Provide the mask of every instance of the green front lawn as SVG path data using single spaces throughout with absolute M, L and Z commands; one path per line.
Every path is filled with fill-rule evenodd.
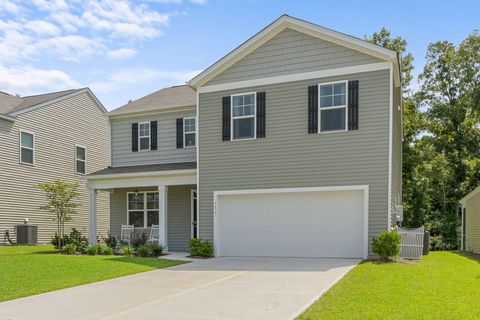
M 298 318 L 302 320 L 311 319 L 480 319 L 480 261 L 470 256 L 452 252 L 432 252 L 417 262 L 395 263 L 383 263 L 370 261 L 362 263 L 356 267 Z
M 87 256 L 75 255 L 71 256 L 58 254 L 51 247 L 37 246 L 15 246 L 11 247 L 0 247 L 0 301 L 8 300 L 94 282 L 177 265 L 186 262 L 154 258 L 127 257 L 121 256 Z

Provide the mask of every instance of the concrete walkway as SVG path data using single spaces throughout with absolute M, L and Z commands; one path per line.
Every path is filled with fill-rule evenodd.
M 291 319 L 297 316 L 360 261 L 353 259 L 334 259 L 264 258 L 217 258 L 206 260 L 198 260 L 188 264 L 95 283 L 0 303 L 0 319 L 16 320 L 95 319 L 259 319 Z

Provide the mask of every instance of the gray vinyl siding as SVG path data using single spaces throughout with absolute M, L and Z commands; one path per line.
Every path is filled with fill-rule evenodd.
M 466 209 L 466 225 L 465 242 L 464 247 L 466 251 L 475 253 L 480 255 L 480 194 L 478 194 L 467 200 L 464 206 Z
M 188 243 L 191 238 L 191 191 L 196 189 L 196 185 L 192 185 L 188 186 L 168 186 L 168 212 L 167 219 L 168 251 L 181 251 L 185 252 L 189 251 Z
M 112 142 L 112 166 L 116 167 L 182 162 L 191 162 L 196 161 L 196 148 L 190 148 L 176 149 L 176 118 L 196 117 L 195 106 L 189 111 L 164 112 L 145 116 L 140 116 L 125 118 L 111 118 Z M 146 151 L 132 152 L 132 123 L 144 122 L 157 121 L 158 127 L 158 150 Z
M 24 218 L 28 218 L 30 224 L 38 225 L 39 235 L 39 243 L 48 243 L 56 230 L 56 222 L 51 219 L 48 213 L 38 208 L 46 203 L 45 193 L 34 186 L 44 182 L 52 182 L 57 179 L 63 179 L 70 182 L 78 182 L 80 191 L 78 214 L 74 215 L 72 220 L 66 224 L 66 233 L 74 226 L 87 236 L 88 218 L 88 195 L 85 183 L 85 176 L 75 175 L 75 144 L 85 146 L 87 150 L 87 174 L 109 166 L 109 123 L 106 114 L 101 111 L 89 94 L 83 93 L 76 96 L 40 109 L 19 115 L 15 122 L 0 121 L 0 231 L 2 235 L 2 242 L 5 229 L 13 230 L 14 225 L 23 223 Z M 20 130 L 32 131 L 35 135 L 35 166 L 28 165 L 19 163 L 19 134 Z M 98 198 L 97 206 L 98 214 L 98 233 L 100 237 L 105 236 L 108 228 L 109 194 L 105 192 L 100 192 Z
M 393 89 L 392 130 L 392 173 L 391 214 L 391 222 L 393 226 L 396 225 L 396 216 L 395 207 L 402 204 L 402 156 L 403 150 L 402 146 L 403 134 L 402 130 L 401 93 L 401 89 L 398 87 Z
M 238 62 L 207 83 L 206 85 L 213 85 L 245 80 L 290 74 L 344 67 L 381 62 L 382 60 L 339 45 L 334 44 L 291 29 L 286 29 L 278 34 Z
M 169 251 L 188 251 L 188 242 L 191 237 L 191 190 L 196 189 L 195 185 L 189 185 L 185 186 L 168 186 L 167 197 L 167 225 L 168 247 Z M 110 198 L 111 213 L 110 222 L 111 233 L 120 238 L 121 228 L 121 224 L 127 224 L 127 193 L 137 190 L 142 191 L 156 191 L 158 187 L 131 188 L 125 188 L 115 189 Z M 136 228 L 136 233 L 143 232 L 149 233 L 149 229 L 140 228 Z
M 369 185 L 369 238 L 388 228 L 388 176 L 389 70 L 372 72 L 247 88 L 228 91 L 199 94 L 199 205 L 200 237 L 208 239 L 213 239 L 213 191 L 245 189 L 361 185 Z M 359 80 L 359 130 L 346 132 L 322 134 L 308 134 L 307 119 L 308 85 L 339 80 Z M 266 138 L 247 141 L 222 142 L 222 97 L 237 93 L 254 91 L 266 91 Z

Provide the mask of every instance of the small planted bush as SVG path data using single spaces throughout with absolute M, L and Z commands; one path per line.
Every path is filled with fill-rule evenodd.
M 400 251 L 401 237 L 397 232 L 397 230 L 387 231 L 381 232 L 378 236 L 373 238 L 372 243 L 372 251 L 377 254 L 381 257 L 386 259 L 391 258 L 396 258 L 400 255 Z
M 133 248 L 127 245 L 126 245 L 122 247 L 122 254 L 126 256 L 131 256 L 133 253 Z
M 97 244 L 95 245 L 96 249 L 96 254 L 101 255 L 103 252 L 103 246 L 101 244 Z
M 75 244 L 74 243 L 70 243 L 66 245 L 65 245 L 62 251 L 64 254 L 71 255 L 75 254 L 77 248 Z
M 142 245 L 145 245 L 147 241 L 147 236 L 146 234 L 142 232 L 139 237 L 136 237 L 131 240 L 131 246 L 135 249 Z
M 108 246 L 106 246 L 105 248 L 104 246 L 102 253 L 105 255 L 113 255 L 113 248 L 112 248 Z
M 191 256 L 208 257 L 212 257 L 214 253 L 214 250 L 213 245 L 210 241 L 196 238 L 192 238 L 189 242 L 189 247 Z
M 89 246 L 87 249 L 87 254 L 92 256 L 97 254 L 97 246 L 95 245 L 93 246 Z
M 137 249 L 137 254 L 142 257 L 149 257 L 151 253 L 151 251 L 149 245 L 147 245 L 143 244 L 145 245 L 140 245 Z
M 163 246 L 156 243 L 150 243 L 146 246 L 148 246 L 150 251 L 150 255 L 153 256 L 157 257 L 161 255 L 162 255 L 164 248 Z
M 114 235 L 110 234 L 108 236 L 104 238 L 105 245 L 113 249 L 115 249 L 117 245 L 117 239 Z

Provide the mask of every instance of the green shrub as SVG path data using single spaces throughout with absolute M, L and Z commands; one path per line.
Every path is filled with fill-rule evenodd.
M 104 254 L 102 255 L 113 255 L 113 249 L 111 247 L 107 246 L 106 245 L 103 249 L 102 253 Z
M 117 239 L 114 235 L 110 234 L 108 236 L 104 238 L 105 245 L 113 249 L 115 249 L 117 246 Z
M 142 232 L 139 237 L 134 237 L 131 241 L 131 245 L 134 249 L 138 249 L 141 245 L 145 245 L 147 241 L 147 235 L 143 232 Z
M 95 246 L 96 248 L 96 252 L 97 250 L 96 254 L 101 255 L 103 252 L 103 248 L 104 248 L 101 244 L 97 243 Z
M 209 257 L 213 257 L 214 251 L 213 245 L 210 241 L 196 238 L 194 238 L 189 241 L 189 247 L 191 256 Z
M 70 243 L 66 245 L 65 245 L 63 249 L 62 250 L 63 253 L 69 255 L 75 254 L 77 248 L 75 244 L 74 243 Z
M 92 256 L 97 254 L 97 246 L 95 245 L 93 246 L 88 246 L 87 251 L 86 251 L 88 255 L 91 255 Z
M 162 255 L 163 251 L 164 251 L 164 247 L 163 246 L 156 243 L 150 243 L 146 245 L 148 246 L 150 251 L 150 255 L 153 256 L 157 257 L 161 255 Z
M 383 258 L 395 258 L 399 256 L 400 252 L 401 236 L 397 232 L 397 230 L 387 231 L 381 232 L 378 236 L 373 238 L 372 245 L 372 251 L 378 255 Z
M 434 236 L 430 236 L 430 250 L 435 251 L 439 251 L 452 250 L 456 249 L 456 246 L 452 244 L 445 241 L 442 235 L 438 235 Z
M 142 257 L 149 257 L 151 255 L 151 251 L 149 245 L 143 244 L 145 245 L 140 245 L 137 249 L 137 254 Z
M 63 245 L 65 246 L 69 244 L 75 244 L 75 245 L 77 249 L 76 250 L 81 252 L 85 250 L 87 250 L 86 249 L 88 245 L 88 241 L 86 237 L 82 236 L 81 232 L 76 229 L 77 228 L 72 228 L 72 229 L 69 235 L 64 235 L 63 238 Z M 55 234 L 51 240 L 51 244 L 53 245 L 55 249 L 59 248 L 60 237 L 56 232 Z
M 126 256 L 131 256 L 133 253 L 133 248 L 127 245 L 124 245 L 122 248 L 122 254 Z

